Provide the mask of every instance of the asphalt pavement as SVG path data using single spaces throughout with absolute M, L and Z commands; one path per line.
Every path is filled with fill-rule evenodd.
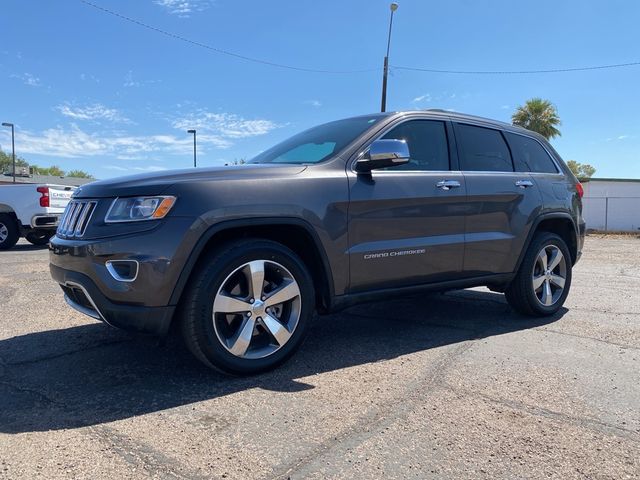
M 303 347 L 288 363 L 273 372 L 249 378 L 230 378 L 205 369 L 175 340 L 161 346 L 151 339 L 132 336 L 103 325 L 68 308 L 48 272 L 47 250 L 21 242 L 14 250 L 0 252 L 0 479 L 104 478 L 233 479 L 268 478 L 476 478 L 499 479 L 526 478 L 640 478 L 640 239 L 632 236 L 588 236 L 583 258 L 574 270 L 572 290 L 565 307 L 553 318 L 535 319 L 518 316 L 506 304 L 502 295 L 479 289 L 433 294 L 358 306 L 332 316 L 317 318 Z

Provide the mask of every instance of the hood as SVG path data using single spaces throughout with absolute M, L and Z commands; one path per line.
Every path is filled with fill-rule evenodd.
M 158 195 L 162 194 L 173 185 L 180 183 L 216 181 L 220 180 L 224 181 L 297 175 L 307 168 L 302 165 L 278 164 L 244 164 L 246 165 L 172 170 L 167 170 L 151 173 L 120 177 L 112 179 L 93 182 L 82 186 L 74 192 L 74 198 L 102 198 L 122 196 L 147 195 Z

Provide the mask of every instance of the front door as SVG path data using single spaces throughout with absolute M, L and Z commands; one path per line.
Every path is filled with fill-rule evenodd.
M 405 121 L 392 127 L 381 138 L 407 140 L 411 156 L 408 164 L 383 170 L 375 170 L 369 175 L 359 175 L 348 168 L 350 187 L 349 227 L 350 292 L 418 284 L 459 278 L 463 266 L 466 187 L 464 175 L 451 169 L 450 146 L 452 133 L 450 124 L 438 120 L 414 119 Z

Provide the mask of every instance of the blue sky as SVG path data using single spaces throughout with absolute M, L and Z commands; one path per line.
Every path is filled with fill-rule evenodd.
M 40 166 L 56 164 L 66 170 L 81 168 L 100 178 L 160 169 L 189 167 L 192 162 L 192 143 L 187 128 L 198 128 L 200 165 L 217 165 L 236 158 L 247 158 L 302 129 L 333 119 L 379 110 L 382 59 L 385 49 L 390 2 L 381 0 L 294 0 L 275 2 L 240 0 L 90 0 L 96 4 L 189 39 L 246 56 L 311 69 L 369 71 L 348 74 L 303 72 L 244 61 L 176 40 L 105 13 L 78 1 L 3 0 L 0 7 L 0 120 L 15 123 L 17 153 Z M 447 1 L 403 0 L 395 16 L 390 65 L 462 70 L 513 70 L 576 67 L 640 61 L 639 2 L 608 0 L 529 0 L 451 0 Z M 457 75 L 408 71 L 392 67 L 389 85 L 388 110 L 443 108 L 509 121 L 514 107 L 537 95 L 555 102 L 562 120 L 562 136 L 552 142 L 563 157 L 596 166 L 596 176 L 640 178 L 640 65 L 620 69 L 536 75 Z M 6 152 L 11 148 L 7 128 L 1 129 L 0 144 Z

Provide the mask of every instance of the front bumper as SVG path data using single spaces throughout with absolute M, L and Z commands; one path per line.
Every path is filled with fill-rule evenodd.
M 118 328 L 134 332 L 164 336 L 168 331 L 176 306 L 154 307 L 118 304 L 111 301 L 105 296 L 100 291 L 90 278 L 81 273 L 63 269 L 51 263 L 50 268 L 52 278 L 60 284 L 65 295 L 65 300 L 71 307 L 84 314 Z
M 70 306 L 83 313 L 116 327 L 132 331 L 162 335 L 167 332 L 177 301 L 172 300 L 175 287 L 192 248 L 192 226 L 194 218 L 176 217 L 158 223 L 150 229 L 117 236 L 94 238 L 67 239 L 54 236 L 50 242 L 50 268 L 53 279 L 61 285 Z M 135 269 L 128 278 L 120 277 L 113 265 L 134 265 Z

